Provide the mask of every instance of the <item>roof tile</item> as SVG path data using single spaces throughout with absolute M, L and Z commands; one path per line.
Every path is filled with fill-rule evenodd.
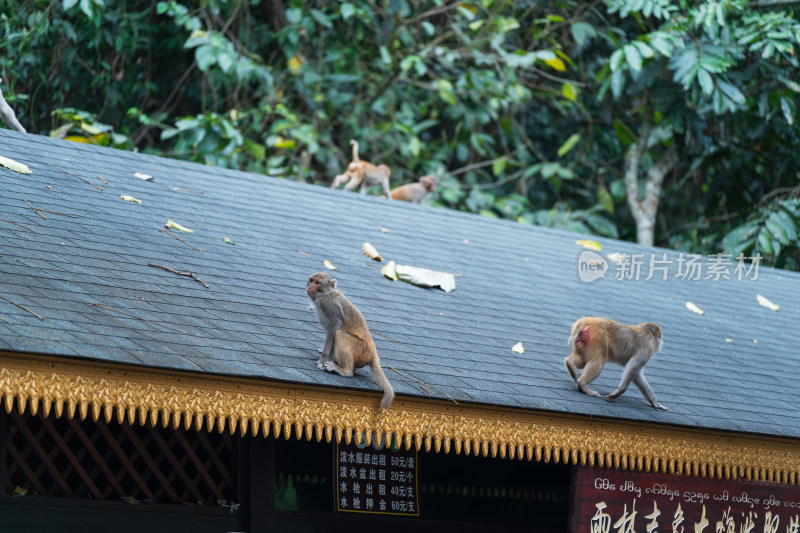
M 646 262 L 639 281 L 615 279 L 613 263 L 604 279 L 584 284 L 578 276 L 579 236 L 568 232 L 331 190 L 292 181 L 0 130 L 3 155 L 28 164 L 34 173 L 24 176 L 0 167 L 0 294 L 46 317 L 44 321 L 0 298 L 0 349 L 162 368 L 379 392 L 363 368 L 351 379 L 319 371 L 314 364 L 324 339 L 303 289 L 308 275 L 323 269 L 325 259 L 336 264 L 339 286 L 362 311 L 372 329 L 385 371 L 398 394 L 574 414 L 800 438 L 800 409 L 788 399 L 800 396 L 800 386 L 789 370 L 800 365 L 794 332 L 800 316 L 800 274 L 760 267 L 758 280 L 683 280 L 676 277 L 678 252 L 594 237 L 607 252 L 666 255 L 671 261 L 667 281 L 649 279 Z M 668 413 L 652 409 L 634 387 L 611 403 L 579 393 L 564 367 L 570 325 L 577 317 L 609 316 L 627 324 L 651 320 L 664 326 L 665 348 L 647 364 L 647 377 Z M 387 280 L 380 275 L 381 265 L 360 254 L 365 240 L 399 263 L 459 273 L 456 290 L 450 293 Z M 610 366 L 591 386 L 604 394 L 616 388 L 622 369 Z M 169 218 L 192 229 L 194 233 L 173 233 L 198 250 L 161 231 Z M 94 181 L 98 173 L 109 182 L 101 192 L 51 165 Z M 148 266 L 152 262 L 197 275 L 209 288 L 189 278 Z M 758 292 L 782 305 L 777 313 L 755 303 Z M 37 215 L 21 198 L 35 206 L 62 214 Z M 687 311 L 686 300 L 707 310 L 702 316 Z M 121 202 L 121 194 L 136 196 L 143 204 Z M 135 171 L 153 175 L 151 183 L 134 178 Z M 526 352 L 517 355 L 510 348 L 521 340 Z M 422 381 L 427 389 L 398 371 Z

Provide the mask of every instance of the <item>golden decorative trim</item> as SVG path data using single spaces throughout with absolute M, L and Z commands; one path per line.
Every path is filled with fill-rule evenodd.
M 134 422 L 179 427 L 268 435 L 335 441 L 396 435 L 410 448 L 518 459 L 609 466 L 622 469 L 669 472 L 682 474 L 800 484 L 800 440 L 682 428 L 627 421 L 592 419 L 582 416 L 463 404 L 430 399 L 397 398 L 389 411 L 381 411 L 377 393 L 287 384 L 251 379 L 233 378 L 0 352 L 0 394 L 7 413 L 14 409 L 62 416 Z

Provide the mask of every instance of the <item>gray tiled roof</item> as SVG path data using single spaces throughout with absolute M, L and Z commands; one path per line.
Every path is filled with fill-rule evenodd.
M 0 154 L 27 164 L 34 173 L 25 176 L 0 167 L 0 294 L 46 317 L 44 321 L 0 298 L 0 349 L 344 388 L 377 390 L 363 369 L 353 380 L 320 372 L 313 363 L 323 339 L 304 292 L 307 276 L 322 269 L 326 258 L 338 267 L 339 287 L 360 307 L 371 327 L 383 363 L 432 385 L 460 401 L 800 438 L 797 330 L 800 319 L 800 275 L 761 267 L 757 281 L 605 280 L 585 284 L 578 279 L 576 234 L 429 207 L 396 202 L 256 175 L 0 130 Z M 610 316 L 628 324 L 654 320 L 665 328 L 665 346 L 646 367 L 649 380 L 668 413 L 650 408 L 634 387 L 612 403 L 577 393 L 563 365 L 570 323 L 584 315 Z M 361 254 L 362 242 L 369 241 L 387 258 L 405 264 L 459 273 L 456 291 L 428 290 L 381 277 L 380 265 Z M 599 238 L 606 252 L 678 254 Z M 192 249 L 160 230 L 169 218 L 196 231 L 179 236 L 207 253 Z M 387 369 L 398 394 L 428 397 L 417 384 Z M 616 388 L 621 368 L 610 365 L 592 387 L 606 393 Z M 208 290 L 193 280 L 147 266 L 149 261 L 191 272 L 209 284 Z M 755 302 L 759 292 L 782 306 L 773 312 Z M 104 186 L 103 192 L 44 162 Z M 42 219 L 21 198 L 39 208 L 80 217 L 46 213 Z M 688 300 L 707 310 L 703 317 L 685 309 Z M 142 200 L 140 205 L 119 200 L 124 193 Z M 155 176 L 152 183 L 135 178 L 135 171 Z M 520 340 L 527 350 L 521 356 L 510 349 Z M 145 319 L 141 320 L 91 304 L 99 304 Z

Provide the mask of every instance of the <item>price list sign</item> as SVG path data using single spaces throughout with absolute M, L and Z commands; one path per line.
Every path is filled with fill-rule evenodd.
M 390 448 L 352 444 L 337 443 L 335 460 L 336 476 L 336 511 L 341 512 L 350 512 L 410 516 L 419 516 L 417 481 L 417 453 L 415 449 L 408 450 L 402 449 L 394 450 Z

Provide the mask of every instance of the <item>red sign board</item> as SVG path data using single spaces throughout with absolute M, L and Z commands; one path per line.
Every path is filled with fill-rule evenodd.
M 419 516 L 417 472 L 417 449 L 392 448 L 361 445 L 337 443 L 335 464 L 336 472 L 336 510 L 340 512 L 351 512 L 410 516 Z
M 570 526 L 570 533 L 800 533 L 800 487 L 749 482 L 743 480 L 731 480 L 653 473 L 621 471 L 592 467 L 575 467 L 573 499 Z

